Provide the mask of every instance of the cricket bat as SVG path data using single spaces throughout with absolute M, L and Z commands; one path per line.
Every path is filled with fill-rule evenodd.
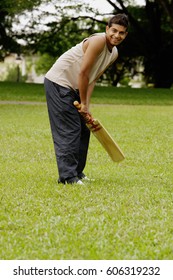
M 92 132 L 93 134 L 98 140 L 107 152 L 108 154 L 114 162 L 118 162 L 122 161 L 125 157 L 122 151 L 118 145 L 113 139 L 106 129 L 104 127 L 99 120 L 94 119 L 91 115 L 88 114 L 88 115 L 84 118 L 87 126 Z M 80 106 L 81 107 L 78 101 L 75 101 L 74 104 L 77 109 L 80 110 Z

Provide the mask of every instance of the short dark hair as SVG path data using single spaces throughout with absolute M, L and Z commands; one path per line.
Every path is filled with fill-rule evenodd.
M 112 24 L 118 24 L 123 26 L 126 27 L 127 30 L 129 26 L 129 20 L 127 15 L 123 13 L 122 14 L 118 13 L 120 14 L 117 14 L 109 19 L 108 24 L 109 28 L 110 26 L 111 28 Z

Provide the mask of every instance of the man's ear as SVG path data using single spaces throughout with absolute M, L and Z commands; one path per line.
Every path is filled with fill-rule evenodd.
M 109 29 L 109 26 L 107 24 L 106 29 L 106 33 Z

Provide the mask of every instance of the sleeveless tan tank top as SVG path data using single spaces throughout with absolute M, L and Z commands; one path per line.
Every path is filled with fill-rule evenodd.
M 87 40 L 87 38 L 80 43 L 70 49 L 58 58 L 56 62 L 54 64 L 46 74 L 45 77 L 50 80 L 62 86 L 74 89 L 78 89 L 78 78 L 83 57 L 84 54 L 82 46 L 83 46 L 83 42 Z M 89 79 L 89 84 L 96 80 L 98 76 L 104 72 L 109 65 L 113 63 L 117 58 L 118 56 L 118 52 L 116 47 L 113 47 L 112 52 L 109 51 L 106 43 L 105 42 L 105 47 L 101 53 L 98 57 L 90 74 Z M 95 33 L 97 34 L 90 35 L 93 36 L 105 36 L 105 33 Z

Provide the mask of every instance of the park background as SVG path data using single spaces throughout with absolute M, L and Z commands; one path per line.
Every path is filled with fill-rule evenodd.
M 4 0 L 0 5 L 1 22 L 0 27 L 0 77 L 1 147 L 0 152 L 1 160 L 0 219 L 0 258 L 5 260 L 10 259 L 156 259 L 173 259 L 173 232 L 172 227 L 173 209 L 172 174 L 173 152 L 173 121 L 172 117 L 173 107 L 173 35 L 173 2 L 169 0 L 163 1 L 143 1 L 143 5 L 138 5 L 133 1 L 114 1 L 102 0 L 99 4 L 105 6 L 105 11 L 91 7 L 91 1 L 36 1 Z M 91 140 L 86 169 L 87 176 L 96 179 L 84 187 L 74 186 L 61 186 L 57 184 L 57 171 L 47 112 L 43 83 L 43 76 L 55 60 L 65 51 L 90 34 L 96 32 L 104 32 L 108 17 L 118 12 L 124 12 L 128 14 L 130 21 L 129 35 L 124 43 L 119 47 L 119 58 L 98 82 L 92 97 L 91 111 L 106 127 L 125 153 L 126 159 L 119 164 L 114 164 L 93 136 Z M 111 11 L 107 11 L 108 4 Z

